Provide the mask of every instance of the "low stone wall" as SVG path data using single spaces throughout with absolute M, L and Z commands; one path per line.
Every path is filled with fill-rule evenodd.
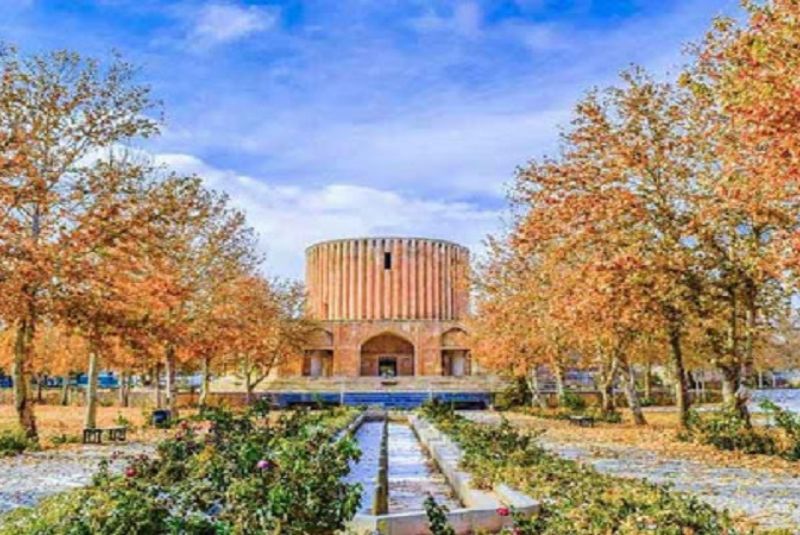
M 539 508 L 538 503 L 527 495 L 504 484 L 498 484 L 493 487 L 491 492 L 477 488 L 472 483 L 472 475 L 462 470 L 460 466 L 463 456 L 460 448 L 453 440 L 430 423 L 416 415 L 410 415 L 409 421 L 423 445 L 428 449 L 429 453 L 454 489 L 462 503 L 467 507 L 480 508 L 492 507 L 496 510 L 501 505 L 511 507 L 526 515 L 531 515 L 537 512 Z
M 128 406 L 136 408 L 155 408 L 155 394 L 154 390 L 136 389 L 129 393 Z M 61 405 L 62 395 L 62 388 L 47 388 L 42 391 L 41 400 L 37 399 L 37 393 L 35 389 L 29 393 L 36 404 L 47 405 Z M 229 396 L 211 394 L 209 400 L 210 404 L 233 406 L 245 406 L 244 394 L 236 394 Z M 101 406 L 120 406 L 118 389 L 98 389 L 98 401 Z M 199 400 L 199 392 L 178 392 L 178 408 L 187 408 L 196 406 Z M 70 388 L 67 406 L 85 406 L 85 387 L 76 388 Z M 13 391 L 9 388 L 0 388 L 0 405 L 7 404 L 13 404 Z M 162 391 L 162 400 L 167 395 Z
M 472 485 L 472 475 L 460 469 L 460 463 L 463 455 L 458 445 L 428 422 L 415 415 L 409 415 L 408 421 L 418 438 L 449 483 L 465 508 L 447 512 L 448 520 L 458 535 L 498 532 L 513 523 L 511 517 L 498 515 L 498 509 L 504 506 L 511 507 L 524 514 L 531 515 L 538 511 L 538 503 L 528 496 L 502 484 L 496 486 L 490 491 L 479 489 Z M 348 526 L 348 532 L 360 535 L 418 535 L 430 533 L 427 516 L 423 510 L 401 513 L 392 513 L 385 515 L 356 515 Z

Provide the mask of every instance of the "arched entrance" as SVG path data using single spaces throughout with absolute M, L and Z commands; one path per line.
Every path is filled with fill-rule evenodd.
M 326 377 L 332 375 L 333 363 L 333 335 L 329 331 L 322 329 L 316 329 L 309 337 L 304 355 L 302 375 L 312 377 Z
M 471 374 L 471 362 L 467 340 L 467 333 L 462 329 L 458 328 L 454 328 L 449 330 L 442 335 L 441 348 L 442 346 L 441 357 L 442 375 L 453 376 L 466 376 Z
M 384 377 L 405 376 L 414 376 L 414 347 L 411 342 L 397 335 L 390 333 L 383 333 L 368 339 L 361 347 L 361 376 L 380 376 Z

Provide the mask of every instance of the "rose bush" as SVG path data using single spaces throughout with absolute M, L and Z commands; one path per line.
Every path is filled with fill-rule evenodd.
M 0 520 L 0 534 L 159 534 L 164 533 L 211 534 L 276 533 L 287 534 L 327 534 L 341 529 L 356 512 L 360 498 L 360 487 L 342 482 L 351 462 L 361 455 L 350 437 L 333 440 L 337 430 L 354 416 L 353 412 L 338 409 L 317 412 L 298 411 L 283 415 L 270 425 L 255 411 L 239 414 L 221 410 L 206 411 L 194 421 L 180 426 L 173 437 L 160 443 L 154 457 L 140 456 L 120 475 L 112 475 L 104 464 L 91 486 L 47 499 L 35 508 L 14 511 Z

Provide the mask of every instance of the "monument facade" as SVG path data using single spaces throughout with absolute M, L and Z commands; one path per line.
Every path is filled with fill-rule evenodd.
M 302 360 L 291 374 L 313 377 L 353 377 L 466 376 L 473 371 L 463 323 L 469 307 L 469 250 L 449 241 L 421 238 L 377 237 L 333 240 L 312 245 L 306 249 L 306 281 L 309 315 L 319 322 L 320 328 L 311 339 Z

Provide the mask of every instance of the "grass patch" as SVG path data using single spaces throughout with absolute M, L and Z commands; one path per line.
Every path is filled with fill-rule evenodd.
M 35 444 L 28 440 L 25 435 L 21 430 L 13 429 L 7 429 L 5 430 L 0 430 L 0 457 L 16 455 L 30 449 L 34 449 Z

